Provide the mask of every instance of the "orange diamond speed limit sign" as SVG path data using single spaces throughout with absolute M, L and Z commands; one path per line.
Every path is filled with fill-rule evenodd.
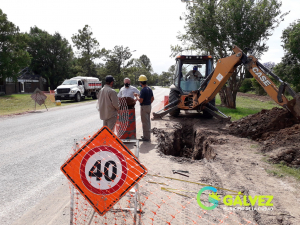
M 125 145 L 107 127 L 103 127 L 63 164 L 61 168 L 62 171 L 70 181 L 98 213 L 103 216 L 108 211 L 138 182 L 146 175 L 147 171 L 146 169 Z

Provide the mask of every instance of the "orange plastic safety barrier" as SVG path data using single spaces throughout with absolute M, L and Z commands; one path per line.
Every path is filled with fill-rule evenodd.
M 202 209 L 197 202 L 197 193 L 203 187 L 198 182 L 192 182 L 189 178 L 175 179 L 163 175 L 164 171 L 158 174 L 148 168 L 148 174 L 140 181 L 138 186 L 136 186 L 119 200 L 112 208 L 103 215 L 96 212 L 94 208 L 88 201 L 85 196 L 75 189 L 74 200 L 74 209 L 73 224 L 80 225 L 87 224 L 105 224 L 109 225 L 114 224 L 134 224 L 134 220 L 138 224 L 172 224 L 176 225 L 189 224 L 214 224 L 243 225 L 248 224 L 255 225 L 249 218 L 250 214 L 246 211 L 241 211 L 237 212 L 223 210 L 221 206 L 209 211 Z M 92 137 L 89 138 L 79 143 L 79 147 L 87 145 Z M 133 209 L 135 206 L 135 198 L 137 198 L 137 217 L 136 219 Z M 71 157 L 77 154 L 79 148 L 70 151 Z M 219 195 L 226 195 L 226 189 L 217 191 Z M 124 157 L 126 161 L 132 161 L 133 157 L 129 155 Z M 135 167 L 129 169 L 133 176 L 136 172 Z M 106 142 L 107 146 L 114 146 L 114 141 Z M 107 202 L 110 201 L 111 196 L 107 194 Z M 209 195 L 204 195 L 203 198 L 207 200 Z M 79 168 L 75 167 L 74 172 L 78 171 Z M 90 150 L 96 146 L 90 145 Z M 72 173 L 72 168 L 69 172 Z
M 123 139 L 136 139 L 136 124 L 135 109 L 129 109 L 125 111 L 127 112 L 120 111 L 118 116 L 116 126 L 116 130 L 119 130 L 118 127 L 123 125 L 126 124 L 127 126 L 125 131 L 123 132 L 125 133 L 118 138 Z M 124 119 L 125 118 L 119 115 L 123 113 L 128 113 L 128 119 L 126 118 L 127 121 L 123 121 Z
M 169 96 L 164 96 L 164 107 L 169 104 Z M 167 110 L 166 108 L 165 110 Z

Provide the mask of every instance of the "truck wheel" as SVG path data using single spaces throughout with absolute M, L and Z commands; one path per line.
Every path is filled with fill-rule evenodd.
M 97 99 L 97 95 L 96 92 L 93 92 L 92 97 L 92 99 Z
M 214 118 L 212 117 L 214 116 L 209 113 L 205 111 L 203 111 L 203 116 L 207 118 Z M 215 98 L 208 103 L 212 104 L 214 106 L 215 106 Z
M 81 98 L 81 96 L 79 92 L 77 92 L 75 96 L 75 100 L 76 102 L 80 102 Z
M 179 97 L 179 93 L 177 92 L 178 91 L 170 90 L 169 99 L 169 103 L 170 103 L 177 100 Z M 174 110 L 168 113 L 172 116 L 177 117 L 180 113 L 180 109 L 175 109 L 177 110 Z

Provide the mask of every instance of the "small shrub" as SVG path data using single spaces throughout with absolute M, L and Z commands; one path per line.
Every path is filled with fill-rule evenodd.
M 252 78 L 251 80 L 253 88 L 254 88 L 255 92 L 255 94 L 260 95 L 265 95 L 267 94 L 261 85 L 257 82 L 255 78 Z
M 242 83 L 240 88 L 239 91 L 245 93 L 252 90 L 253 86 L 252 87 L 252 82 L 250 78 L 245 78 Z

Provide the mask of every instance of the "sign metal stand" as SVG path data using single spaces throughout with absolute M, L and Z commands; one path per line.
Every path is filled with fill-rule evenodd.
M 139 198 L 139 211 L 141 214 L 141 207 L 140 198 L 139 187 L 138 182 L 133 189 L 134 193 L 134 208 L 130 208 L 129 210 L 133 210 L 134 212 L 134 225 L 136 225 L 137 221 L 137 201 Z M 135 155 L 139 160 L 139 140 L 137 139 L 122 139 L 120 140 L 124 143 L 136 143 L 136 148 Z
M 122 210 L 129 210 L 134 212 L 134 219 L 133 224 L 136 225 L 137 223 L 137 215 L 138 211 L 140 214 L 142 210 L 141 208 L 140 197 L 139 188 L 139 184 L 137 183 L 134 188 L 131 189 L 131 192 L 134 192 L 134 208 L 125 208 Z M 70 208 L 70 225 L 74 225 L 73 221 L 74 215 L 74 201 L 75 189 L 73 184 L 71 182 L 71 189 Z M 121 139 L 121 140 L 124 144 L 129 143 L 135 143 L 136 147 L 134 154 L 137 157 L 135 158 L 139 158 L 139 140 L 137 139 Z M 74 139 L 74 154 L 79 148 L 78 143 L 76 139 Z M 94 211 L 88 224 L 89 225 L 90 225 L 96 212 L 97 211 Z M 137 210 L 137 207 L 139 207 L 139 210 Z M 139 200 L 139 205 L 138 203 Z
M 70 225 L 73 225 L 74 208 L 74 185 L 70 183 L 71 187 L 71 191 L 70 206 Z M 78 143 L 76 139 L 74 139 L 74 150 L 73 154 L 74 153 L 79 149 L 78 147 Z

